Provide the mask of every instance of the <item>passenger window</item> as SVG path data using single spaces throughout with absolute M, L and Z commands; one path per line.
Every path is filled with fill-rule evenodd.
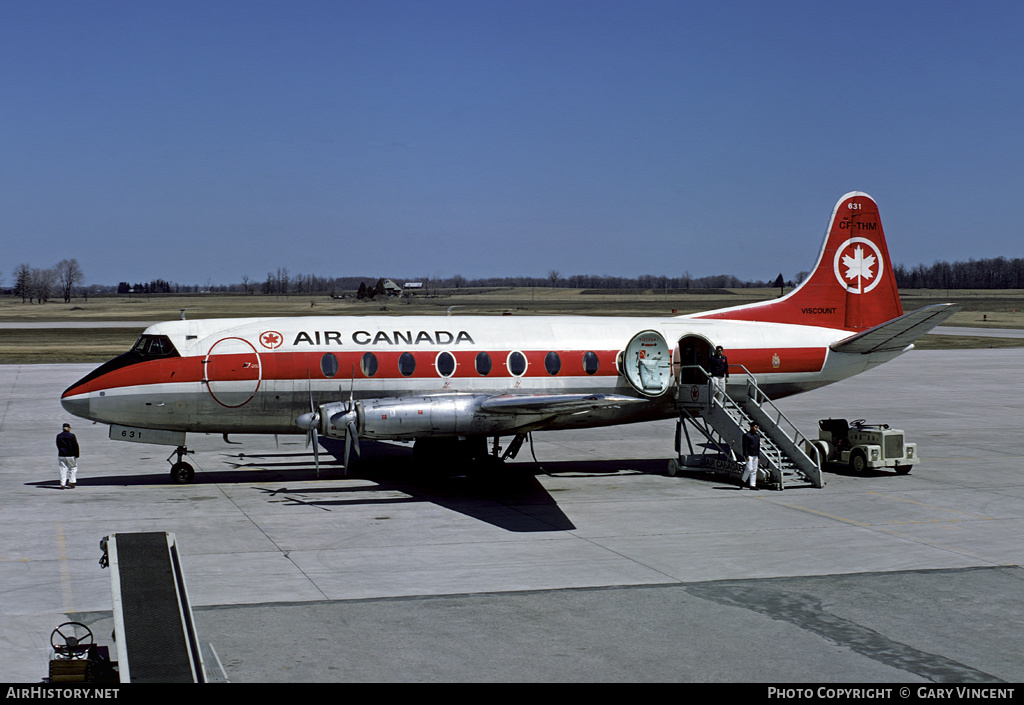
M 435 362 L 437 371 L 442 377 L 449 377 L 454 373 L 456 366 L 456 362 L 454 356 L 448 352 L 441 352 L 437 357 Z
M 408 377 L 414 373 L 416 365 L 415 357 L 409 351 L 401 354 L 398 363 L 399 371 L 403 376 Z
M 545 368 L 549 375 L 557 375 L 560 370 L 561 364 L 559 355 L 555 352 L 549 352 L 545 358 Z
M 332 378 L 337 374 L 339 368 L 339 364 L 336 356 L 332 353 L 326 353 L 321 359 L 320 366 L 321 370 L 325 377 Z
M 514 376 L 522 376 L 525 372 L 527 368 L 527 361 L 523 353 L 516 351 L 509 354 L 507 361 L 509 372 Z
M 360 364 L 361 370 L 365 377 L 374 377 L 378 369 L 378 362 L 374 353 L 366 353 L 362 356 Z
M 475 359 L 475 368 L 478 374 L 482 376 L 485 376 L 489 375 L 492 369 L 492 361 L 490 355 L 486 352 L 479 352 Z
M 583 367 L 586 374 L 591 375 L 596 374 L 599 369 L 599 359 L 596 353 L 589 351 L 583 355 Z

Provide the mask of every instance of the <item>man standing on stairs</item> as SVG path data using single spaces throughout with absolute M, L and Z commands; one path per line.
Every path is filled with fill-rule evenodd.
M 759 460 L 760 442 L 759 427 L 756 422 L 751 422 L 748 432 L 743 435 L 743 453 L 745 460 L 745 469 L 741 478 L 741 490 L 749 485 L 749 489 L 754 490 L 758 489 L 756 485 Z
M 725 388 L 729 375 L 729 369 L 727 357 L 724 354 L 723 346 L 719 345 L 715 349 L 714 353 L 709 357 L 709 372 L 715 386 L 725 392 Z

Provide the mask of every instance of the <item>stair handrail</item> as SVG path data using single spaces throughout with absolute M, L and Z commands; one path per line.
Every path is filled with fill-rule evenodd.
M 798 447 L 810 441 L 799 429 L 782 411 L 760 387 L 757 383 L 754 375 L 742 364 L 730 364 L 730 367 L 737 367 L 741 369 L 746 377 L 747 385 L 747 397 L 770 416 L 769 411 L 775 414 L 774 424 Z M 793 433 L 787 433 L 781 422 L 784 422 Z M 767 404 L 769 410 L 764 410 Z

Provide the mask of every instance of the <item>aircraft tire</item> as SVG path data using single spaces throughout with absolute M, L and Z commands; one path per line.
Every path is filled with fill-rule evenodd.
M 194 468 L 189 464 L 185 462 L 179 462 L 172 465 L 170 473 L 173 482 L 177 484 L 189 484 L 193 482 L 195 473 Z

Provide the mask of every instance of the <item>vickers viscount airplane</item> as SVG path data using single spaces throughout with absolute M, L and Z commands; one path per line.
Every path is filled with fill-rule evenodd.
M 896 357 L 956 310 L 952 303 L 928 307 L 904 315 L 875 201 L 865 193 L 851 192 L 837 201 L 815 269 L 796 290 L 775 300 L 679 317 L 485 316 L 358 316 L 172 321 L 149 326 L 131 350 L 100 367 L 64 391 L 61 404 L 72 414 L 111 425 L 111 438 L 178 445 L 172 476 L 179 482 L 191 481 L 193 470 L 183 459 L 186 433 L 249 434 L 308 433 L 315 451 L 318 434 L 345 440 L 345 461 L 361 439 L 415 441 L 414 458 L 455 455 L 490 461 L 514 455 L 529 432 L 627 423 L 676 417 L 673 389 L 706 362 L 715 345 L 725 347 L 737 383 L 749 373 L 770 397 L 796 394 L 850 377 Z M 504 455 L 499 457 L 498 438 L 513 437 Z

